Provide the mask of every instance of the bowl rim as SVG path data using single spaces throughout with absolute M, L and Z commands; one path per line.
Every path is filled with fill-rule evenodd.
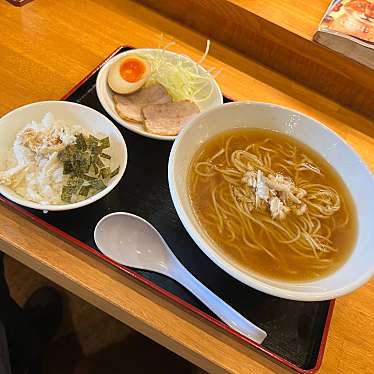
M 130 131 L 145 137 L 158 140 L 167 141 L 174 141 L 178 135 L 174 136 L 167 136 L 148 133 L 148 132 L 137 127 L 138 124 L 131 124 L 131 122 L 123 119 L 114 111 L 108 106 L 105 100 L 105 94 L 102 86 L 108 82 L 104 82 L 107 76 L 109 67 L 123 56 L 133 54 L 139 54 L 141 57 L 142 53 L 152 52 L 163 49 L 157 48 L 137 48 L 135 49 L 131 49 L 120 53 L 110 58 L 100 69 L 96 79 L 96 92 L 100 103 L 113 120 Z M 212 75 L 211 80 L 213 88 L 217 93 L 219 97 L 219 102 L 216 103 L 215 107 L 223 104 L 223 94 L 216 80 Z M 165 50 L 165 53 L 176 56 L 180 56 L 186 60 L 198 65 L 203 71 L 208 72 L 203 66 L 199 64 L 190 57 L 186 55 L 168 50 Z M 111 97 L 110 101 L 114 101 Z
M 84 110 L 92 112 L 99 118 L 104 121 L 110 126 L 112 127 L 117 136 L 119 142 L 123 149 L 124 155 L 123 163 L 121 164 L 119 173 L 112 179 L 110 184 L 106 188 L 94 195 L 84 200 L 75 203 L 67 204 L 42 204 L 30 201 L 20 197 L 18 197 L 8 193 L 6 186 L 0 185 L 0 194 L 1 194 L 8 199 L 22 206 L 39 210 L 48 211 L 66 211 L 82 207 L 90 204 L 102 198 L 114 189 L 124 175 L 127 165 L 128 155 L 126 143 L 121 133 L 111 120 L 101 113 L 90 107 L 78 103 L 66 101 L 54 100 L 47 100 L 45 101 L 33 102 L 14 109 L 4 115 L 5 116 L 0 117 L 0 123 L 7 120 L 10 117 L 31 107 L 47 105 L 52 103 L 57 105 L 78 107 Z M 46 113 L 49 111 L 47 108 Z
M 169 188 L 173 203 L 179 217 L 183 225 L 188 233 L 200 249 L 219 267 L 227 273 L 243 283 L 260 291 L 274 296 L 297 301 L 322 301 L 332 299 L 346 294 L 358 288 L 368 281 L 374 274 L 374 265 L 354 281 L 346 285 L 325 291 L 319 289 L 315 291 L 304 292 L 301 290 L 286 290 L 278 286 L 267 283 L 255 277 L 235 266 L 218 253 L 200 233 L 193 226 L 179 201 L 179 196 L 174 180 L 175 172 L 175 156 L 184 136 L 184 133 L 197 122 L 210 115 L 211 111 L 222 110 L 226 107 L 233 106 L 259 106 L 278 109 L 299 115 L 312 121 L 338 139 L 351 151 L 353 155 L 366 171 L 370 177 L 374 186 L 374 177 L 367 165 L 361 159 L 352 146 L 330 128 L 314 118 L 299 111 L 277 104 L 263 102 L 246 100 L 226 103 L 218 107 L 213 108 L 201 113 L 189 122 L 182 130 L 173 144 L 169 157 L 168 168 L 168 178 Z M 291 284 L 291 282 L 283 282 L 285 283 Z

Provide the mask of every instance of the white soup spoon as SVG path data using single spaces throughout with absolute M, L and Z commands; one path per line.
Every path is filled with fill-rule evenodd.
M 168 276 L 183 285 L 224 322 L 233 329 L 256 342 L 261 344 L 267 335 L 264 331 L 249 321 L 212 292 L 194 277 L 180 262 L 173 253 L 157 230 L 148 222 L 142 218 L 126 212 L 116 212 L 103 217 L 96 226 L 94 233 L 95 242 L 100 251 L 108 257 L 121 264 L 129 267 L 156 272 Z

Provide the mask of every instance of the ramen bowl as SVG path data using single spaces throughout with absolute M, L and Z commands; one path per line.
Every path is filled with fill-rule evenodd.
M 246 102 L 236 102 L 223 105 L 200 114 L 185 127 L 175 141 L 170 154 L 168 170 L 169 186 L 173 202 L 179 217 L 191 237 L 204 253 L 218 266 L 236 279 L 253 288 L 271 295 L 288 299 L 304 301 L 315 301 L 332 299 L 355 290 L 369 280 L 374 273 L 374 232 L 371 225 L 374 220 L 374 180 L 372 174 L 360 158 L 347 143 L 327 127 L 312 118 L 288 108 L 266 103 Z M 231 260 L 219 251 L 213 242 L 207 235 L 193 212 L 188 186 L 188 172 L 193 157 L 202 144 L 214 136 L 234 128 L 256 128 L 273 130 L 290 136 L 314 150 L 332 166 L 344 182 L 350 192 L 357 214 L 357 238 L 350 256 L 344 264 L 328 275 L 311 281 L 283 281 L 267 278 Z
M 10 150 L 18 132 L 33 121 L 41 121 L 44 115 L 49 112 L 53 114 L 58 120 L 63 120 L 78 125 L 91 133 L 102 137 L 106 136 L 110 136 L 110 146 L 111 164 L 115 167 L 119 166 L 119 173 L 110 179 L 106 187 L 92 196 L 78 202 L 62 204 L 42 204 L 26 199 L 7 186 L 0 184 L 0 195 L 4 196 L 8 199 L 20 205 L 30 208 L 46 211 L 64 211 L 79 208 L 93 203 L 108 194 L 118 183 L 121 179 L 125 171 L 127 163 L 127 150 L 125 142 L 119 130 L 107 117 L 95 110 L 81 104 L 63 101 L 44 101 L 29 104 L 16 109 L 3 116 L 0 120 L 0 170 L 6 170 L 6 161 Z

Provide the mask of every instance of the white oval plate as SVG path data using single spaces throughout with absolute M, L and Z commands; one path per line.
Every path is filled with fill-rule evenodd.
M 119 54 L 110 59 L 100 70 L 96 82 L 96 89 L 99 100 L 101 104 L 109 115 L 117 122 L 131 131 L 144 136 L 147 137 L 160 140 L 174 140 L 177 136 L 167 136 L 152 134 L 147 132 L 142 124 L 137 124 L 132 122 L 126 121 L 119 116 L 115 109 L 115 104 L 113 100 L 113 92 L 110 88 L 107 82 L 107 79 L 110 66 L 117 61 L 127 55 L 137 55 L 141 56 L 145 54 L 154 54 L 160 51 L 159 49 L 134 49 Z M 213 93 L 209 99 L 199 104 L 200 110 L 202 112 L 217 106 L 223 103 L 223 97 L 220 88 L 216 82 L 212 77 L 211 84 L 213 87 Z M 202 73 L 206 73 L 205 69 L 190 58 L 189 57 L 168 51 L 164 51 L 165 55 L 172 61 L 175 61 L 180 58 L 197 66 L 199 71 Z

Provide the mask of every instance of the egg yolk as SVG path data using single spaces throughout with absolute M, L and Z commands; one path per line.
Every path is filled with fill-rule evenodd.
M 129 58 L 124 61 L 120 66 L 120 74 L 123 79 L 129 82 L 136 82 L 141 79 L 146 69 L 145 65 L 141 60 L 134 58 Z

